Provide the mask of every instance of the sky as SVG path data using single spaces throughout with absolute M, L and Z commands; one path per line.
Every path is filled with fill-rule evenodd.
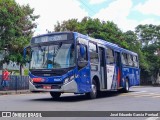
M 40 17 L 36 22 L 38 26 L 35 30 L 35 35 L 43 34 L 47 32 L 47 30 L 52 31 L 54 31 L 54 25 L 59 21 L 60 23 L 65 20 L 76 18 L 80 21 L 86 16 L 93 18 L 98 18 L 102 21 L 112 21 L 116 24 L 117 24 L 120 29 L 125 32 L 125 31 L 130 30 L 135 30 L 135 27 L 140 24 L 149 24 L 160 25 L 160 0 L 17 0 L 15 1 L 21 5 L 26 4 L 24 5 L 29 4 L 31 8 L 35 8 L 34 14 L 36 15 L 40 15 Z

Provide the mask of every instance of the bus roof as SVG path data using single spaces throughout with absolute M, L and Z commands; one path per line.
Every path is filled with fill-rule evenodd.
M 73 32 L 76 34 L 77 34 L 78 37 L 80 37 L 84 38 L 88 40 L 90 40 L 99 44 L 112 48 L 117 51 L 125 53 L 130 53 L 128 54 L 136 55 L 137 57 L 137 53 L 131 51 L 123 48 L 119 46 L 116 44 L 106 41 L 105 40 L 92 38 L 86 35 L 81 34 L 77 32 Z
M 112 48 L 117 51 L 125 53 L 128 53 L 133 55 L 137 55 L 137 53 L 130 51 L 121 47 L 116 44 L 106 41 L 107 40 L 97 39 L 93 38 L 87 35 L 84 35 L 80 33 L 76 32 L 67 31 L 65 32 L 56 32 L 44 34 L 32 37 L 35 38 L 40 37 L 53 35 L 57 34 L 61 34 L 68 33 L 66 34 L 70 33 L 71 34 L 72 33 L 76 35 L 76 37 L 79 37 L 92 41 L 105 46 Z

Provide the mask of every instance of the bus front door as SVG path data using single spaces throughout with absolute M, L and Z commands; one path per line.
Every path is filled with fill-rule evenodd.
M 107 75 L 105 74 L 106 72 L 106 68 L 105 55 L 105 49 L 101 47 L 99 47 L 100 55 L 100 71 L 101 77 L 102 89 L 107 89 Z

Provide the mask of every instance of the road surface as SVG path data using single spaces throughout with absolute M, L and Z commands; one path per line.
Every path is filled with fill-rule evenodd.
M 141 86 L 143 87 L 135 87 L 131 88 L 129 93 L 110 92 L 106 92 L 102 94 L 99 98 L 91 100 L 87 99 L 86 96 L 82 95 L 66 94 L 62 94 L 61 98 L 60 98 L 56 100 L 52 99 L 49 93 L 39 93 L 11 95 L 1 95 L 0 98 L 0 111 L 160 111 L 160 87 L 152 87 L 146 86 L 148 87 Z M 72 120 L 78 120 L 76 119 L 83 120 L 87 119 L 98 120 L 116 120 L 114 119 L 121 120 L 160 120 L 160 118 L 158 117 L 129 117 L 125 118 L 121 117 L 122 118 L 112 117 L 94 117 L 96 118 L 90 117 L 86 118 L 82 117 L 77 118 L 75 117 L 68 118 L 68 117 L 59 118 L 61 117 L 55 117 L 53 118 L 45 118 L 46 119 L 50 119 L 67 120 L 71 119 Z M 39 120 L 37 118 L 31 118 Z

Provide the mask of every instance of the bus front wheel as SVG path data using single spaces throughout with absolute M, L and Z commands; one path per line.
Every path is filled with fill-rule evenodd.
M 86 94 L 88 98 L 89 97 L 91 99 L 95 99 L 97 96 L 97 85 L 94 79 L 92 82 L 91 88 L 92 86 L 91 90 L 92 91 Z
M 51 97 L 56 99 L 60 97 L 61 93 L 59 92 L 50 92 L 50 95 L 53 96 Z

